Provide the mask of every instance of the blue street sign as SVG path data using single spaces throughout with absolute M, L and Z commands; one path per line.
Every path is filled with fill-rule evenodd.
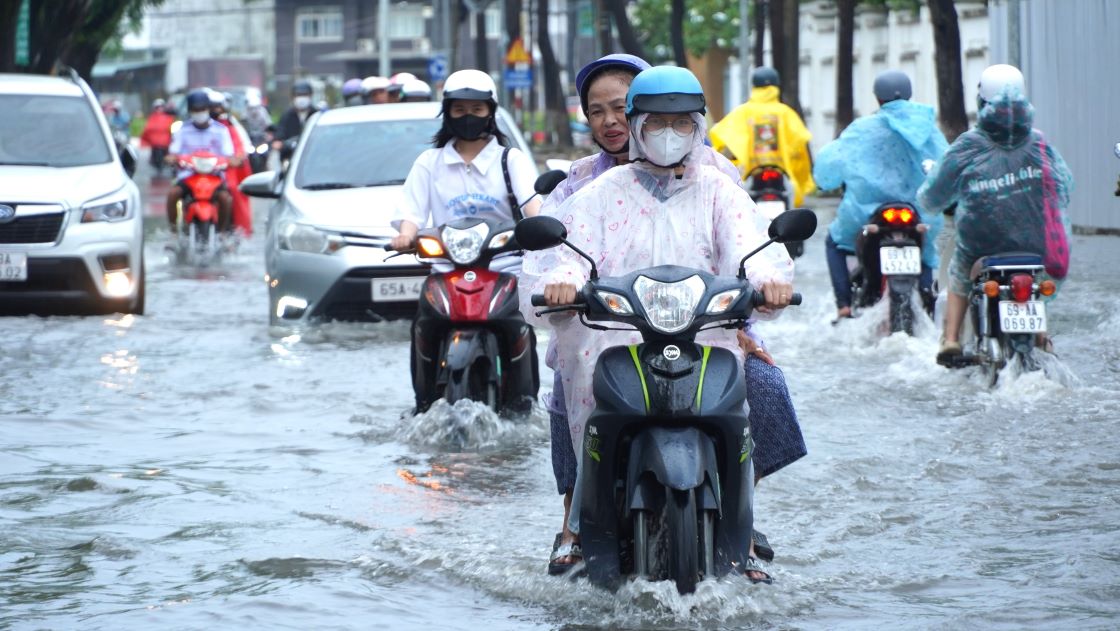
M 427 67 L 429 77 L 432 82 L 437 82 L 445 80 L 448 74 L 447 70 L 448 62 L 447 57 L 442 54 L 436 54 L 429 58 Z
M 532 72 L 531 68 L 526 68 L 522 69 L 509 69 L 505 70 L 503 79 L 506 89 L 530 88 L 533 87 L 532 80 Z

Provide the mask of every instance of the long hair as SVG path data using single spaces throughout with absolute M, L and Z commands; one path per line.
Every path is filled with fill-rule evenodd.
M 442 102 L 441 110 L 442 124 L 440 128 L 431 139 L 436 148 L 441 148 L 456 137 L 449 124 L 451 103 L 455 99 L 447 99 Z M 489 100 L 490 111 L 489 122 L 486 132 L 491 136 L 496 137 L 500 145 L 504 147 L 512 146 L 508 138 L 500 130 L 496 122 L 497 104 L 493 100 Z

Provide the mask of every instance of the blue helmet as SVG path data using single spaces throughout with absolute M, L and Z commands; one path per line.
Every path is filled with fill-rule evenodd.
M 345 81 L 342 87 L 341 91 L 343 98 L 359 95 L 361 94 L 361 79 L 357 78 L 352 78 Z
M 194 111 L 208 109 L 211 107 L 211 98 L 208 91 L 202 89 L 198 89 L 190 92 L 187 96 L 186 101 L 188 110 Z
M 610 69 L 617 69 L 627 71 L 635 75 L 651 67 L 649 63 L 637 56 L 626 54 L 610 54 L 589 63 L 578 72 L 576 78 L 576 86 L 580 99 L 582 108 L 586 116 L 588 109 L 588 94 L 593 78 Z
M 632 117 L 642 113 L 706 113 L 706 103 L 701 84 L 695 76 L 687 69 L 674 66 L 658 66 L 641 72 L 635 78 L 627 95 L 626 116 Z

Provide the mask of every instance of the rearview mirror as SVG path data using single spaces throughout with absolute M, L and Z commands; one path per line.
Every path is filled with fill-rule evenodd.
M 544 173 L 537 178 L 534 185 L 535 192 L 541 195 L 546 195 L 550 193 L 562 182 L 567 178 L 567 172 L 560 170 L 554 169 Z
M 118 145 L 119 155 L 123 169 L 130 178 L 134 177 L 137 168 L 138 158 L 136 150 L 130 145 Z
M 238 190 L 247 195 L 253 197 L 276 199 L 281 196 L 276 189 L 277 174 L 273 171 L 264 171 L 251 175 L 241 182 Z
M 783 243 L 808 240 L 814 233 L 817 226 L 817 217 L 812 210 L 802 208 L 789 210 L 778 215 L 769 226 L 768 235 L 774 242 Z
M 290 160 L 295 150 L 298 143 L 298 137 L 294 137 L 288 139 L 283 142 L 280 151 L 280 157 L 282 161 Z
M 522 249 L 533 251 L 547 249 L 562 244 L 567 235 L 566 227 L 558 220 L 549 216 L 536 216 L 523 219 L 517 224 L 515 231 L 515 238 Z

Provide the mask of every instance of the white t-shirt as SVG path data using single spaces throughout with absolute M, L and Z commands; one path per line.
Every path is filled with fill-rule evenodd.
M 173 136 L 168 152 L 172 155 L 189 155 L 197 151 L 208 151 L 216 155 L 231 158 L 234 154 L 234 147 L 229 130 L 219 122 L 211 120 L 206 127 L 200 129 L 187 119 L 180 127 Z M 189 169 L 180 169 L 177 174 L 177 178 L 181 179 L 188 176 L 193 172 Z
M 456 219 L 480 216 L 512 220 L 513 216 L 501 164 L 502 147 L 495 136 L 490 141 L 468 166 L 450 141 L 442 148 L 428 149 L 416 159 L 404 183 L 401 201 L 394 215 L 392 226 L 398 229 L 402 220 L 407 220 L 422 228 L 441 225 Z M 525 203 L 535 192 L 534 187 L 536 172 L 531 159 L 517 148 L 511 148 L 507 161 L 513 192 L 519 204 Z M 491 263 L 490 269 L 519 273 L 521 256 L 500 256 Z M 437 270 L 444 271 L 442 264 Z

